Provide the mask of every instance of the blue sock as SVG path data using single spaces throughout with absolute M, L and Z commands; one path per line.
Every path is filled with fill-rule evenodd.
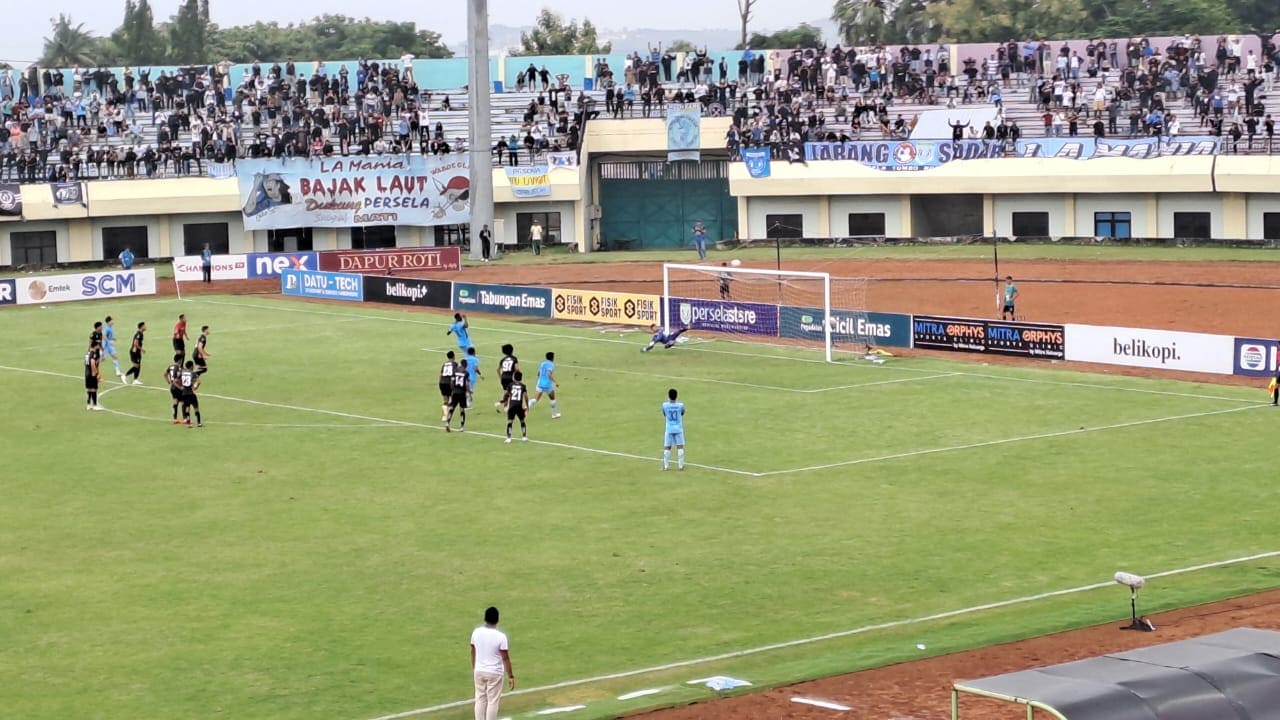
M 663 468 L 664 470 L 668 469 L 671 454 L 670 449 L 664 449 L 663 456 Z
M 684 456 L 685 452 L 683 448 L 679 448 L 677 452 L 678 464 L 678 468 L 683 469 L 685 464 L 684 461 Z

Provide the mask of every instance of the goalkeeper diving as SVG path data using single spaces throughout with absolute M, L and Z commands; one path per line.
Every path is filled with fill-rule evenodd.
M 655 324 L 650 324 L 649 329 L 652 334 L 650 342 L 645 347 L 641 349 L 641 352 L 647 352 L 654 348 L 657 344 L 662 344 L 665 349 L 671 349 L 676 343 L 678 338 L 691 328 L 687 325 L 670 332 L 660 328 Z

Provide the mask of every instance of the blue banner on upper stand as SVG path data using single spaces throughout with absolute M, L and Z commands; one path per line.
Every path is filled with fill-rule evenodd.
M 666 124 L 668 143 L 668 161 L 688 160 L 699 161 L 701 140 L 700 134 L 701 103 L 671 103 L 667 105 Z
M 1212 136 L 1149 136 L 1137 138 L 1052 137 L 1021 139 L 1015 145 L 1014 156 L 1028 158 L 1051 158 L 1090 159 L 1108 157 L 1124 157 L 1136 159 L 1177 156 L 1214 156 L 1220 151 L 1220 138 Z
M 930 169 L 955 160 L 984 159 L 1003 157 L 1003 145 L 997 141 L 975 140 L 947 141 L 926 141 L 898 140 L 893 141 L 815 142 L 805 143 L 804 157 L 806 161 L 850 160 L 882 170 L 893 171 L 913 171 Z
M 868 342 L 873 346 L 911 348 L 912 336 L 911 316 L 905 314 L 832 310 L 832 343 L 859 343 Z M 823 312 L 820 308 L 782 306 L 780 310 L 780 322 L 779 333 L 781 337 L 818 341 L 824 341 Z
M 742 148 L 740 152 L 743 161 L 751 178 L 768 178 L 771 174 L 771 152 L 769 148 Z

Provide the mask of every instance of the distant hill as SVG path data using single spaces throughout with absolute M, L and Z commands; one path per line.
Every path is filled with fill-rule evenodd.
M 601 41 L 613 42 L 613 51 L 620 54 L 646 50 L 650 44 L 661 43 L 665 45 L 677 40 L 685 40 L 699 47 L 706 47 L 714 51 L 733 48 L 739 41 L 738 31 L 733 29 L 669 29 L 635 28 L 607 29 L 600 28 L 598 32 Z M 496 55 L 503 51 L 520 46 L 521 34 L 530 31 L 533 26 L 511 26 L 500 24 L 491 24 L 489 28 L 490 54 Z M 827 42 L 831 43 L 836 36 L 836 26 L 829 18 L 808 21 L 810 25 L 820 28 Z M 465 38 L 455 38 L 446 43 L 459 56 L 466 55 L 467 45 Z M 752 32 L 769 33 L 781 28 L 753 28 Z

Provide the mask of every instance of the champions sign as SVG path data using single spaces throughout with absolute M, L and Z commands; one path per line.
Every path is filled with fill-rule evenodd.
M 563 289 L 553 289 L 552 318 L 557 319 L 644 326 L 661 322 L 661 304 L 659 296 L 626 293 Z
M 340 227 L 394 225 L 423 226 L 467 223 L 470 219 L 469 163 L 466 155 L 424 156 L 401 156 L 271 159 L 248 159 L 237 162 L 237 175 L 246 230 L 282 229 L 300 227 Z

